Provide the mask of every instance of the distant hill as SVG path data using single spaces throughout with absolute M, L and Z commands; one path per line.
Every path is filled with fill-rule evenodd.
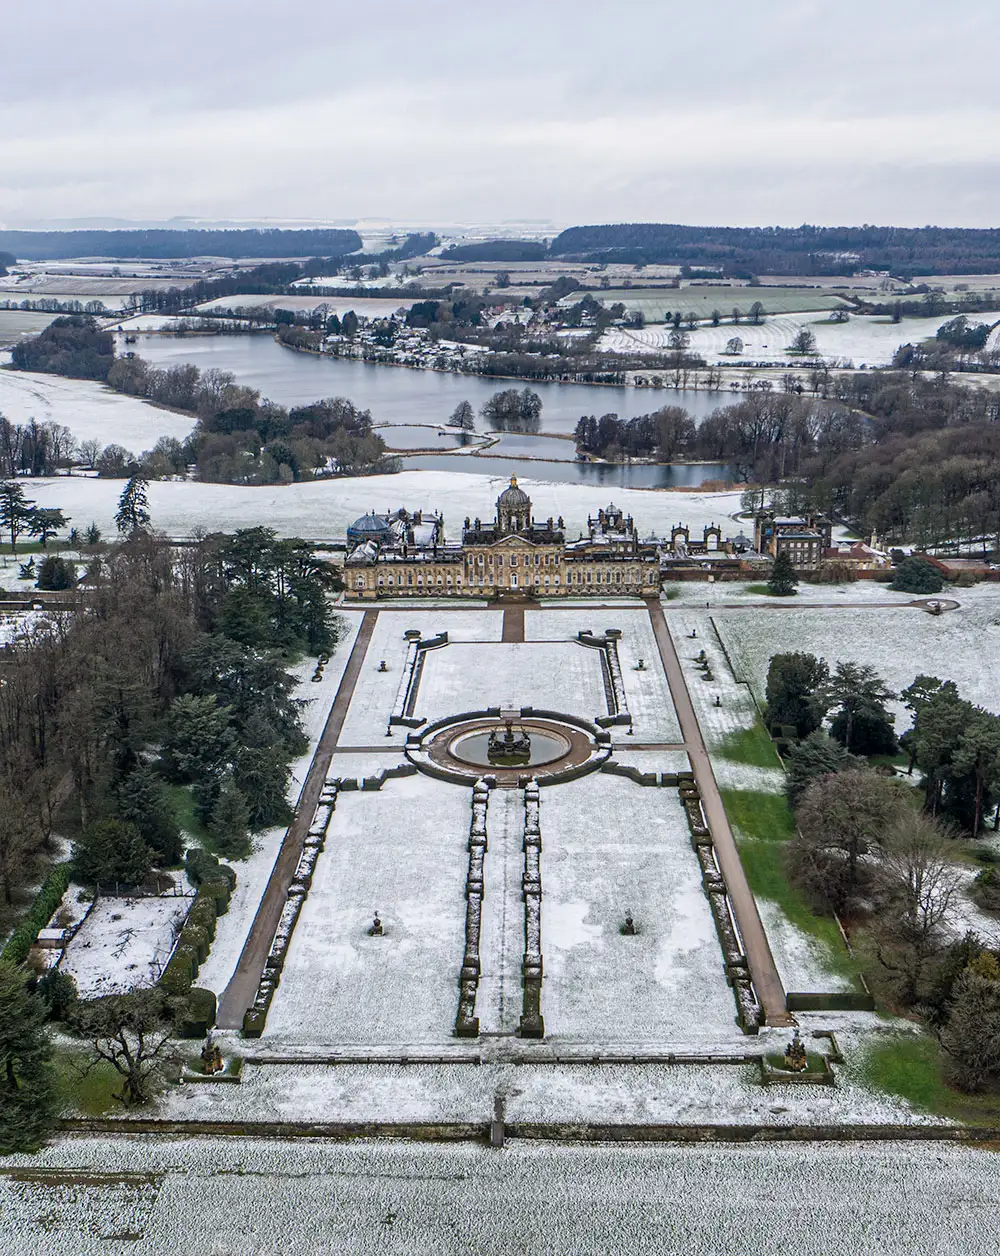
M 547 255 L 547 249 L 543 242 L 507 239 L 496 239 L 474 244 L 464 245 L 453 245 L 443 252 L 442 257 L 448 260 L 471 262 L 481 261 L 492 262 L 530 262 L 543 260 Z
M 1000 273 L 1000 230 L 932 227 L 912 228 L 866 226 L 852 227 L 739 228 L 689 226 L 677 224 L 636 223 L 572 227 L 562 232 L 550 245 L 552 257 L 590 261 L 722 266 L 726 275 L 777 274 L 849 274 L 859 269 L 888 270 L 897 275 Z
M 271 229 L 177 230 L 163 229 L 47 231 L 0 231 L 0 249 L 14 254 L 18 259 L 42 261 L 83 257 L 157 259 L 215 256 L 234 258 L 330 257 L 351 254 L 362 248 L 362 239 L 354 229 L 311 229 L 291 230 Z

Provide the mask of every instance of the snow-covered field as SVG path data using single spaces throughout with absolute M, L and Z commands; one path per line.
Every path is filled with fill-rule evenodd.
M 742 358 L 749 361 L 786 364 L 792 369 L 802 365 L 802 358 L 785 352 L 800 330 L 807 328 L 815 335 L 818 355 L 828 360 L 836 359 L 851 363 L 855 367 L 888 365 L 900 344 L 918 343 L 933 336 L 947 318 L 907 318 L 897 325 L 882 316 L 852 315 L 847 323 L 834 323 L 819 312 L 773 315 L 757 326 L 744 321 L 739 324 L 700 325 L 688 332 L 690 351 L 716 363 L 737 365 L 741 358 L 726 354 L 727 341 L 738 336 L 743 342 Z M 600 349 L 613 352 L 665 352 L 668 348 L 672 326 L 660 324 L 636 330 L 609 328 L 600 339 Z M 971 321 L 991 324 L 1000 319 L 998 311 L 972 315 Z
M 136 898 L 103 898 L 96 903 L 67 947 L 60 969 L 75 979 L 80 998 L 91 998 L 121 993 L 155 984 L 172 951 L 174 942 L 193 901 L 191 894 Z
M 546 960 L 542 1000 L 547 1036 L 556 1040 L 643 1043 L 718 1041 L 730 1034 L 739 1040 L 732 994 L 726 983 L 719 944 L 680 803 L 674 790 L 644 788 L 619 777 L 594 774 L 543 790 L 540 814 L 542 842 L 542 949 Z M 622 937 L 620 928 L 629 910 L 635 919 L 637 936 Z
M 278 1253 L 350 1252 L 359 1256 L 555 1253 L 595 1256 L 629 1252 L 707 1256 L 803 1256 L 836 1251 L 857 1256 L 985 1256 L 996 1251 L 995 1199 L 1000 1186 L 1000 1165 L 994 1152 L 937 1143 L 650 1146 L 508 1142 L 502 1154 L 479 1145 L 220 1139 L 157 1140 L 99 1137 L 61 1140 L 35 1157 L 11 1157 L 0 1177 L 0 1207 L 6 1256 L 120 1256 L 135 1252 L 181 1256 L 201 1250 L 214 1256 L 274 1256 Z
M 368 510 L 386 511 L 405 505 L 409 511 L 443 509 L 449 538 L 458 539 L 462 518 L 490 515 L 495 497 L 507 486 L 508 477 L 444 471 L 406 471 L 398 474 L 319 481 L 281 486 L 252 487 L 194 482 L 154 481 L 147 488 L 154 528 L 173 536 L 188 536 L 197 528 L 228 531 L 267 523 L 281 535 L 314 538 L 342 537 L 349 525 Z M 635 516 L 641 535 L 669 533 L 669 528 L 681 518 L 695 530 L 739 510 L 739 494 L 615 489 L 614 502 Z M 95 520 L 104 531 L 114 533 L 113 521 L 123 482 L 74 476 L 32 481 L 31 490 L 40 505 L 60 507 L 77 522 Z M 588 514 L 593 514 L 607 492 L 585 486 L 518 477 L 520 486 L 532 496 L 536 517 L 564 515 L 568 537 L 584 530 Z M 170 430 L 170 422 L 184 420 L 165 411 L 154 411 L 166 422 L 155 434 Z M 10 373 L 0 373 L 0 410 L 4 410 L 3 391 Z M 109 400 L 129 401 L 106 393 Z
M 340 794 L 310 890 L 292 938 L 281 981 L 270 1012 L 264 1040 L 273 1046 L 283 1042 L 394 1044 L 451 1041 L 457 1004 L 458 978 L 464 947 L 464 907 L 471 792 L 419 776 L 394 780 L 380 792 Z M 385 936 L 370 937 L 367 931 L 376 910 L 384 921 Z
M 380 298 L 324 297 L 306 292 L 300 296 L 276 296 L 256 294 L 238 294 L 214 299 L 194 307 L 195 311 L 232 310 L 254 308 L 280 309 L 309 312 L 320 306 L 326 307 L 328 313 L 340 316 L 352 309 L 359 317 L 378 318 L 387 318 L 401 310 L 408 310 L 414 299 Z
M 431 721 L 453 713 L 496 706 L 507 708 L 530 706 L 574 714 L 590 720 L 608 713 L 599 652 L 574 642 L 457 644 L 427 652 L 416 712 Z
M 796 604 L 776 609 L 717 610 L 716 622 L 735 665 L 762 698 L 770 656 L 778 652 L 803 651 L 823 656 L 831 666 L 840 660 L 872 665 L 892 690 L 900 690 L 921 673 L 955 681 L 963 697 L 994 711 L 1000 711 L 1000 676 L 993 662 L 1000 656 L 1000 592 L 994 586 L 984 585 L 954 593 L 961 606 L 937 617 L 916 609 L 829 609 Z M 901 704 L 896 703 L 898 732 L 906 728 L 910 719 Z
M 404 727 L 394 727 L 391 738 L 386 736 L 386 730 L 400 684 L 407 654 L 406 630 L 417 629 L 426 639 L 446 630 L 452 643 L 499 642 L 502 629 L 502 611 L 462 609 L 443 612 L 402 605 L 399 609 L 381 609 L 366 655 L 365 665 L 352 699 L 339 741 L 340 747 L 388 745 L 401 745 L 410 730 Z M 424 703 L 426 679 L 432 666 L 431 659 L 463 646 L 458 644 L 431 651 L 426 661 L 418 708 L 420 714 L 427 715 Z M 464 704 L 451 707 L 451 712 L 470 708 L 463 697 Z M 381 661 L 386 662 L 387 672 L 378 671 Z
M 117 443 L 136 453 L 152 448 L 161 436 L 171 436 L 183 440 L 193 427 L 193 418 L 151 405 L 144 400 L 115 392 L 94 381 L 70 379 L 46 374 L 0 370 L 0 412 L 12 422 L 23 424 L 33 418 L 41 422 L 54 422 L 68 428 L 78 442 L 91 439 L 99 440 L 102 444 Z M 107 485 L 112 494 L 121 492 L 121 483 L 108 480 Z
M 631 740 L 622 729 L 612 729 L 615 745 L 627 746 L 630 741 L 673 743 L 680 742 L 680 730 L 653 635 L 648 613 L 644 606 L 594 609 L 583 604 L 571 608 L 551 607 L 541 611 L 529 610 L 525 611 L 525 635 L 530 640 L 572 640 L 580 630 L 592 630 L 599 633 L 608 628 L 619 628 L 622 633 L 618 649 L 628 708 L 633 721 L 633 734 Z M 644 664 L 644 670 L 636 671 L 640 658 Z

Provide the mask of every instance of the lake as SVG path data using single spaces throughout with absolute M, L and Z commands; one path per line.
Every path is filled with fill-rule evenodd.
M 541 431 L 572 433 L 580 416 L 613 412 L 626 419 L 668 405 L 682 405 L 697 419 L 732 401 L 728 395 L 694 391 L 659 390 L 549 382 L 500 380 L 323 357 L 284 348 L 269 335 L 206 336 L 183 337 L 139 335 L 135 349 L 141 357 L 160 367 L 190 362 L 202 369 L 230 370 L 239 382 L 258 388 L 263 395 L 286 406 L 300 405 L 328 396 L 344 396 L 363 409 L 370 409 L 375 423 L 409 424 L 444 423 L 464 398 L 478 411 L 495 392 L 504 388 L 530 386 L 542 399 Z
M 452 441 L 415 425 L 443 424 L 464 398 L 478 411 L 498 389 L 525 386 L 526 381 L 508 381 L 336 359 L 292 351 L 278 344 L 270 335 L 205 336 L 181 337 L 139 335 L 136 350 L 140 356 L 159 367 L 191 362 L 202 370 L 217 369 L 232 372 L 237 381 L 259 389 L 262 395 L 290 407 L 330 396 L 342 396 L 371 411 L 375 423 L 403 427 L 397 440 L 384 430 L 380 431 L 387 444 L 401 449 L 427 447 Z M 466 471 L 487 475 L 516 474 L 562 482 L 641 488 L 693 487 L 707 480 L 729 480 L 732 471 L 727 464 L 607 465 L 576 462 L 574 443 L 535 435 L 504 433 L 494 451 L 511 457 L 482 458 L 467 454 L 403 456 L 403 468 Z M 727 395 L 694 391 L 658 390 L 549 382 L 528 384 L 542 399 L 541 432 L 572 433 L 580 416 L 613 412 L 626 419 L 668 405 L 682 405 L 698 420 L 731 400 Z

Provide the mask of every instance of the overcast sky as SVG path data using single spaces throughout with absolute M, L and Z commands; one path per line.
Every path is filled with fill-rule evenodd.
M 92 217 L 334 220 L 377 217 L 432 224 L 532 218 L 563 224 L 646 220 L 720 224 L 877 223 L 995 226 L 1000 215 L 1000 105 L 997 95 L 1000 6 L 993 0 L 946 4 L 921 0 L 530 0 L 499 2 L 276 0 L 37 0 L 7 7 L 0 81 L 0 221 L 9 226 Z

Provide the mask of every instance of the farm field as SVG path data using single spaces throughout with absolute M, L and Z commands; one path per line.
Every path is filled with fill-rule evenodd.
M 35 335 L 47 327 L 55 316 L 51 313 L 35 311 L 24 311 L 0 309 L 0 347 L 9 346 L 26 337 Z
M 786 351 L 800 330 L 806 328 L 815 334 L 818 356 L 857 368 L 888 365 L 897 348 L 904 343 L 917 343 L 934 336 L 937 330 L 947 319 L 943 317 L 907 319 L 896 325 L 884 317 L 852 315 L 848 323 L 835 323 L 816 313 L 791 313 L 767 318 L 761 325 L 724 323 L 718 327 L 700 326 L 688 332 L 690 351 L 714 363 L 736 366 L 740 360 L 800 367 L 804 359 Z M 613 328 L 606 331 L 600 340 L 600 348 L 609 352 L 658 353 L 667 350 L 671 327 L 662 325 L 640 329 Z M 736 357 L 725 352 L 727 343 L 731 337 L 739 337 L 744 345 L 742 355 Z M 971 316 L 972 320 L 991 324 L 1000 320 L 1000 312 L 995 311 Z
M 275 296 L 264 294 L 235 294 L 208 301 L 193 307 L 195 311 L 211 311 L 246 308 L 280 309 L 309 312 L 322 305 L 326 307 L 329 313 L 341 315 L 349 310 L 367 318 L 387 318 L 401 309 L 406 310 L 413 304 L 413 299 L 379 298 L 327 297 L 316 295 Z
M 725 318 L 731 318 L 733 309 L 738 308 L 745 317 L 756 302 L 761 302 L 768 314 L 829 311 L 850 304 L 838 297 L 827 292 L 805 289 L 763 289 L 759 287 L 684 287 L 677 289 L 667 287 L 654 292 L 648 289 L 592 289 L 589 294 L 606 306 L 621 302 L 628 310 L 641 312 L 648 322 L 662 322 L 666 311 L 692 312 L 707 320 L 717 308 Z M 561 301 L 561 305 L 575 305 L 582 297 L 583 292 L 575 292 Z

